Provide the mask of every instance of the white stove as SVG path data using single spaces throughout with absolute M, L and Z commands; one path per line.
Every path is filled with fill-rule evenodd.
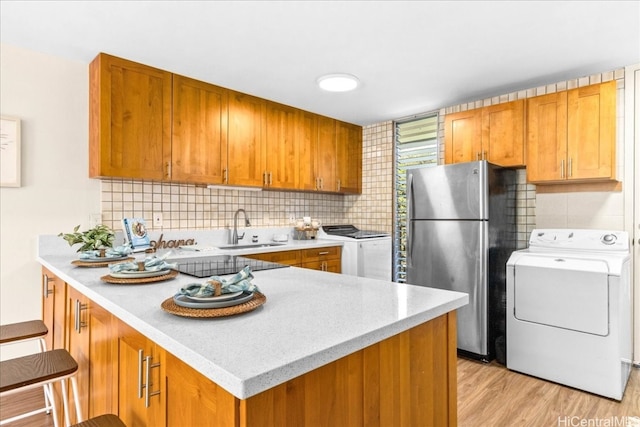
M 323 225 L 318 232 L 317 239 L 342 241 L 343 245 L 342 250 L 342 273 L 357 276 L 392 281 L 392 250 L 391 237 L 388 233 L 373 231 L 360 230 L 352 225 Z

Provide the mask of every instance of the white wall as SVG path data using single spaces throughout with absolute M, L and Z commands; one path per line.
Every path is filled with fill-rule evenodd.
M 0 114 L 21 119 L 22 163 L 22 186 L 18 188 L 0 188 L 0 322 L 4 324 L 41 317 L 41 284 L 40 265 L 36 260 L 38 235 L 69 232 L 79 223 L 84 228 L 89 226 L 90 213 L 100 213 L 99 196 L 99 181 L 88 179 L 88 64 L 69 61 L 0 43 Z M 0 359 L 5 359 L 23 351 L 24 347 L 1 348 Z

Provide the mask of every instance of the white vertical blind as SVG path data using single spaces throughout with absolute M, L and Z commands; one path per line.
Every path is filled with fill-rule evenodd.
M 403 284 L 406 280 L 406 174 L 409 169 L 433 166 L 437 165 L 438 149 L 437 133 L 438 121 L 437 112 L 422 117 L 395 122 L 395 160 L 394 164 L 395 178 L 394 264 L 394 280 Z

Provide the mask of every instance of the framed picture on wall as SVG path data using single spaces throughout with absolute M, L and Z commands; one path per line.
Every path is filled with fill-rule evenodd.
M 0 186 L 7 187 L 20 187 L 21 183 L 21 170 L 20 166 L 21 162 L 20 153 L 21 149 L 20 144 L 20 119 L 6 116 L 0 116 Z

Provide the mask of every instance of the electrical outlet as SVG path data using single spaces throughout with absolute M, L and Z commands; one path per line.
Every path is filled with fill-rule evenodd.
M 161 213 L 154 213 L 153 216 L 153 226 L 156 227 L 162 227 L 163 223 L 163 214 Z
M 290 214 L 289 217 L 289 223 L 291 224 L 295 223 L 296 219 L 294 214 Z
M 102 224 L 102 217 L 100 213 L 93 213 L 91 214 L 90 215 L 89 226 L 92 228 L 97 226 L 98 225 Z

